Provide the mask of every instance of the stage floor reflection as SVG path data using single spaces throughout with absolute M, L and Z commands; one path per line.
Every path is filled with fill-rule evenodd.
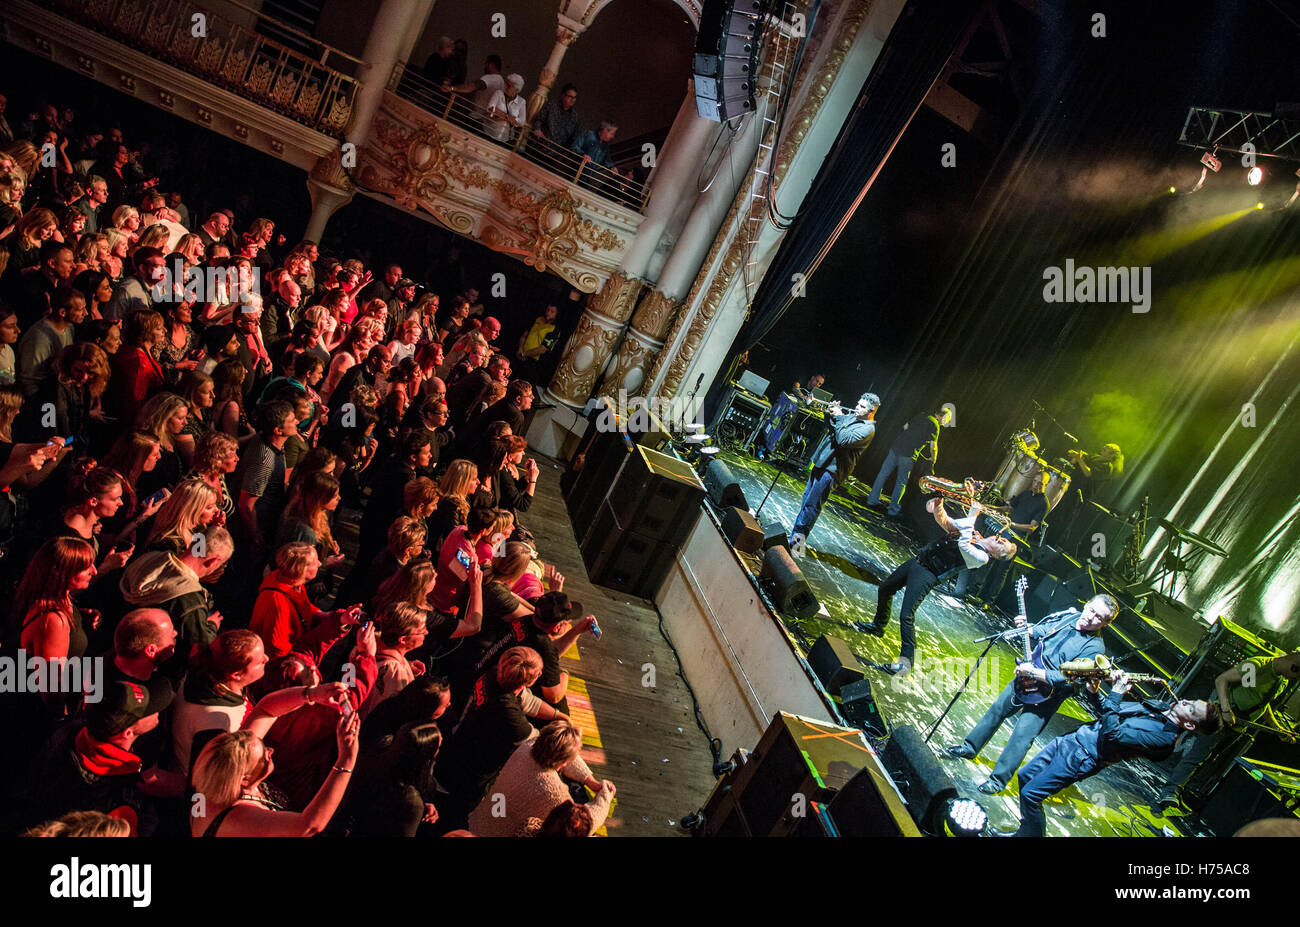
M 805 656 L 820 634 L 844 638 L 862 663 L 890 663 L 898 655 L 898 614 L 903 594 L 895 595 L 887 634 L 879 639 L 858 631 L 854 622 L 870 622 L 875 618 L 878 583 L 930 538 L 919 538 L 903 523 L 866 508 L 866 486 L 852 485 L 832 496 L 811 533 L 799 567 L 823 606 L 823 613 L 806 620 L 783 618 L 786 629 Z M 985 647 L 975 639 L 1010 628 L 1013 618 L 995 609 L 985 610 L 952 598 L 950 584 L 941 584 L 928 595 L 916 614 L 917 664 L 909 678 L 897 678 L 863 665 L 882 714 L 891 727 L 910 725 L 923 735 L 929 732 Z M 1190 835 L 1177 816 L 1162 816 L 1154 803 L 1165 778 L 1161 770 L 1144 762 L 1116 765 L 1054 797 L 1045 804 L 1049 836 L 1143 836 Z M 998 644 L 976 670 L 967 689 L 935 731 L 929 743 L 934 750 L 961 742 L 1014 674 L 1017 653 L 1008 645 Z M 803 481 L 755 459 L 725 451 L 721 456 L 743 487 L 747 501 L 763 525 L 779 522 L 789 530 L 801 503 Z M 1019 819 L 1017 782 L 1014 778 L 1003 792 L 989 797 L 976 789 L 986 779 L 1012 730 L 1009 720 L 975 761 L 941 760 L 963 797 L 975 798 L 986 808 L 993 828 L 1015 827 Z M 1027 763 L 1050 739 L 1091 721 L 1093 716 L 1079 700 L 1068 700 L 1025 758 Z M 760 557 L 741 556 L 756 575 L 761 565 Z M 1044 617 L 1031 606 L 1031 621 Z M 886 738 L 872 738 L 879 749 Z

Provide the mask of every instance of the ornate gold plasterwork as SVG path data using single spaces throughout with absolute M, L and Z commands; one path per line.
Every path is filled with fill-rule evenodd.
M 642 299 L 632 320 L 632 328 L 653 340 L 660 342 L 683 303 L 682 299 L 669 297 L 656 287 Z
M 643 280 L 628 275 L 622 271 L 615 271 L 601 289 L 590 297 L 587 306 L 587 311 L 599 313 L 609 319 L 619 323 L 625 323 L 631 315 L 639 295 L 646 284 Z
M 518 218 L 516 225 L 529 243 L 529 251 L 524 256 L 525 263 L 544 271 L 549 268 L 564 268 L 577 253 L 581 244 L 594 251 L 621 249 L 626 243 L 608 229 L 604 229 L 578 215 L 578 203 L 567 191 L 559 190 L 540 198 L 511 183 L 499 183 L 496 188 L 500 198 Z
M 374 132 L 382 148 L 381 158 L 395 172 L 395 176 L 387 178 L 373 176 L 373 171 L 363 174 L 367 181 L 388 193 L 408 208 L 428 207 L 427 202 L 447 190 L 450 180 L 468 188 L 487 189 L 496 183 L 482 167 L 469 165 L 460 157 L 448 150 L 446 138 L 433 123 L 407 130 L 387 120 L 375 119 Z
M 607 390 L 625 389 L 629 395 L 636 395 L 639 389 L 645 383 L 645 371 L 649 364 L 654 353 L 662 346 L 658 341 L 647 344 L 640 339 L 629 334 L 623 341 L 612 369 L 605 381 Z
M 666 367 L 657 393 L 666 398 L 674 396 L 690 363 L 703 340 L 750 248 L 747 236 L 739 233 L 735 220 L 738 213 L 749 201 L 755 163 L 742 183 L 685 302 L 686 307 L 694 306 L 702 288 L 708 286 L 694 313 L 687 311 L 680 313 L 665 340 L 665 347 L 656 358 L 643 387 L 653 383 Z M 840 20 L 833 49 L 819 62 L 814 54 L 808 59 L 816 70 L 813 77 L 811 68 L 797 76 L 794 99 L 805 80 L 812 80 L 812 84 L 777 152 L 777 163 L 773 175 L 774 185 L 778 188 L 796 154 L 806 139 L 863 22 L 872 5 L 871 0 L 857 0 Z M 766 204 L 764 199 L 750 205 L 744 226 L 749 228 L 750 220 L 760 218 Z M 714 270 L 718 255 L 724 245 L 728 248 L 721 262 Z M 770 130 L 763 143 L 770 146 L 774 141 L 774 130 Z M 681 337 L 682 328 L 687 328 L 685 336 Z
M 618 271 L 611 275 L 600 290 L 591 297 L 575 331 L 566 345 L 562 359 L 548 388 L 551 394 L 570 405 L 582 406 L 591 395 L 597 378 L 604 367 L 645 282 Z

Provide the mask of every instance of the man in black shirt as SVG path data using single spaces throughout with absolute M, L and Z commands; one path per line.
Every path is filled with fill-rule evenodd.
M 422 429 L 408 433 L 401 441 L 401 455 L 391 455 L 378 469 L 371 482 L 372 490 L 360 523 L 356 564 L 368 564 L 385 544 L 389 525 L 403 513 L 404 494 L 407 483 L 416 478 L 418 471 L 429 466 L 431 458 L 431 439 Z
M 952 406 L 946 403 L 939 411 L 921 414 L 908 421 L 894 440 L 872 485 L 872 490 L 867 503 L 869 507 L 877 508 L 884 484 L 891 472 L 896 473 L 893 491 L 890 496 L 888 513 L 892 518 L 901 515 L 901 503 L 913 465 L 924 453 L 932 468 L 937 462 L 937 445 L 940 428 L 950 426 L 952 421 Z
M 1146 701 L 1122 705 L 1122 700 L 1133 684 L 1126 673 L 1120 673 L 1103 705 L 1102 719 L 1055 739 L 1019 772 L 1021 823 L 1016 832 L 1000 832 L 1000 836 L 1040 837 L 1045 835 L 1045 816 L 1040 805 L 1045 799 L 1115 763 L 1134 758 L 1146 758 L 1158 762 L 1168 757 L 1187 733 L 1210 734 L 1220 729 L 1219 709 L 1205 701 L 1180 700 L 1173 703 Z
M 1034 740 L 1042 731 L 1072 691 L 1069 681 L 1059 668 L 1064 662 L 1093 659 L 1105 653 L 1101 632 L 1116 616 L 1119 605 L 1113 597 L 1103 593 L 1088 601 L 1082 610 L 1072 608 L 1047 616 L 1029 630 L 1031 641 L 1042 643 L 1044 668 L 1037 668 L 1031 662 L 1018 663 L 1015 676 L 1036 679 L 1051 686 L 1050 694 L 1043 702 L 1021 704 L 1015 693 L 1015 681 L 1010 682 L 961 744 L 948 747 L 942 753 L 951 758 L 974 759 L 1006 720 L 1019 711 L 1012 734 L 987 780 L 978 786 L 981 793 L 992 794 L 1002 791 L 1023 760 Z M 1024 628 L 1027 619 L 1017 614 L 1016 625 Z
M 540 677 L 543 666 L 541 657 L 532 648 L 517 646 L 505 651 L 494 669 L 479 677 L 471 689 L 465 714 L 438 758 L 435 772 L 438 782 L 449 794 L 447 801 L 439 807 L 440 823 L 449 827 L 461 827 L 489 784 L 518 745 L 532 734 L 531 716 L 545 723 L 560 717 L 562 713 L 536 699 L 528 690 Z
M 504 421 L 510 424 L 512 434 L 520 435 L 524 433 L 525 412 L 530 409 L 533 401 L 533 387 L 527 380 L 517 379 L 509 382 L 506 396 L 494 403 L 472 418 L 462 431 L 454 448 L 457 456 L 472 458 L 479 449 L 489 426 L 495 421 Z
M 871 442 L 875 433 L 874 418 L 880 404 L 880 398 L 872 393 L 864 393 L 853 411 L 845 414 L 838 402 L 832 403 L 825 413 L 831 428 L 813 453 L 811 471 L 789 542 L 793 551 L 801 551 L 805 541 L 832 490 L 851 475 L 861 454 Z
M 896 592 L 905 588 L 900 614 L 900 657 L 892 664 L 876 665 L 879 669 L 892 675 L 909 673 L 915 657 L 914 613 L 930 590 L 945 577 L 953 574 L 963 566 L 976 570 L 994 559 L 1011 560 L 1016 554 L 1016 544 L 1000 537 L 981 537 L 974 530 L 974 522 L 982 508 L 975 502 L 964 519 L 951 519 L 943 507 L 943 500 L 937 497 L 927 502 L 927 509 L 947 535 L 928 544 L 913 558 L 900 565 L 879 586 L 875 619 L 872 624 L 857 623 L 860 630 L 881 638 L 890 620 L 892 600 Z

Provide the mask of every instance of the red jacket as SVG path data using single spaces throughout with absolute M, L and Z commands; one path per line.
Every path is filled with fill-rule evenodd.
M 123 427 L 130 427 L 139 409 L 149 397 L 165 385 L 164 373 L 158 361 L 142 348 L 122 346 L 112 359 L 112 376 L 109 388 L 104 398 L 111 414 L 118 417 Z
M 278 571 L 272 570 L 262 581 L 250 620 L 249 628 L 261 636 L 266 654 L 272 659 L 283 656 L 292 650 L 303 650 L 299 640 L 303 637 L 309 620 L 318 609 L 309 601 L 304 585 L 289 585 L 280 581 Z

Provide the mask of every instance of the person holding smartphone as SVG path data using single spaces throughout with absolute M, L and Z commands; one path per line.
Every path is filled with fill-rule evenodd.
M 495 522 L 495 511 L 485 508 L 474 508 L 469 512 L 466 525 L 456 527 L 449 533 L 440 550 L 434 587 L 429 599 L 435 611 L 442 616 L 463 616 L 473 622 L 477 613 L 477 621 L 481 623 L 482 615 L 481 605 L 475 609 L 473 599 L 481 596 L 481 574 L 474 548 L 491 530 Z

